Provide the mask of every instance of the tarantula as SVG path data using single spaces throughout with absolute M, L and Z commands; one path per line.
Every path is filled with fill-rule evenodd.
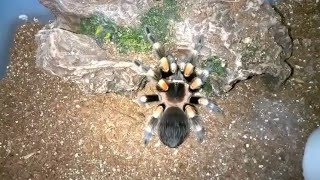
M 183 143 L 189 134 L 191 129 L 195 132 L 197 140 L 201 143 L 204 137 L 204 129 L 196 107 L 195 105 L 201 105 L 216 113 L 222 113 L 222 110 L 216 104 L 205 97 L 199 95 L 199 91 L 209 75 L 209 71 L 194 66 L 203 43 L 201 36 L 192 51 L 183 59 L 179 59 L 166 52 L 163 46 L 158 42 L 156 40 L 150 32 L 148 26 L 145 31 L 148 38 L 152 44 L 153 51 L 160 60 L 159 65 L 154 69 L 142 64 L 140 61 L 136 60 L 134 62 L 138 67 L 139 71 L 148 78 L 148 80 L 156 83 L 157 94 L 143 95 L 138 98 L 138 102 L 143 104 L 153 102 L 159 102 L 152 116 L 148 119 L 148 123 L 144 131 L 144 143 L 148 144 L 156 130 L 158 130 L 158 134 L 162 143 L 171 148 L 176 148 Z

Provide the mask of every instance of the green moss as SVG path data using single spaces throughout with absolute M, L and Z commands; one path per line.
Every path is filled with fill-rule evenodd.
M 222 62 L 220 58 L 217 56 L 213 56 L 209 58 L 202 64 L 203 68 L 209 69 L 212 72 L 210 73 L 214 73 L 218 75 L 219 76 L 225 76 L 226 74 L 226 69 L 223 65 L 222 67 Z
M 107 18 L 100 14 L 94 14 L 92 17 L 82 19 L 80 25 L 80 33 L 92 36 L 99 42 L 102 43 L 109 41 L 115 42 L 120 52 L 126 52 L 130 51 L 145 52 L 151 50 L 151 46 L 148 41 L 144 39 L 143 32 L 139 28 L 133 27 L 122 27 L 118 26 L 115 22 Z
M 112 33 L 109 32 L 105 33 L 104 40 L 105 41 L 107 41 L 111 39 L 111 34 Z
M 226 67 L 222 65 L 222 59 L 217 56 L 211 56 L 211 57 L 205 60 L 201 65 L 203 69 L 205 69 L 209 70 L 210 74 L 210 76 L 207 80 L 203 86 L 202 90 L 208 94 L 206 95 L 212 95 L 211 93 L 214 91 L 213 86 L 213 85 L 217 85 L 217 80 L 220 81 L 227 75 Z
M 213 91 L 212 86 L 212 84 L 210 78 L 208 79 L 207 80 L 204 84 L 202 88 L 203 90 L 204 91 L 208 93 L 211 93 Z
M 142 26 L 150 26 L 153 34 L 156 36 L 157 40 L 164 42 L 166 39 L 167 34 L 168 30 L 168 26 L 169 22 L 164 16 L 164 14 L 162 10 L 158 8 L 151 8 L 141 19 Z
M 154 7 L 152 8 L 142 16 L 140 20 L 142 25 L 142 27 L 148 26 L 152 28 L 153 33 L 159 41 L 166 42 L 168 37 L 169 29 L 169 24 L 170 20 L 180 20 L 180 17 L 177 12 L 178 12 L 178 8 L 177 4 L 175 0 L 164 0 L 163 4 L 164 3 L 162 7 Z
M 80 33 L 92 36 L 99 42 L 104 42 L 107 40 L 105 39 L 112 40 L 114 38 L 118 31 L 118 27 L 114 22 L 100 14 L 94 14 L 94 15 L 88 18 L 85 18 L 81 19 L 80 26 Z
M 164 0 L 163 6 L 158 6 L 152 8 L 143 15 L 140 20 L 142 25 L 138 27 L 124 27 L 118 26 L 115 22 L 101 14 L 95 14 L 90 17 L 81 19 L 80 26 L 80 33 L 92 36 L 100 43 L 104 43 L 110 41 L 116 43 L 118 50 L 121 52 L 135 51 L 136 52 L 146 52 L 151 50 L 151 46 L 147 39 L 145 38 L 144 29 L 146 26 L 151 27 L 152 32 L 156 37 L 159 41 L 166 42 L 167 40 L 169 29 L 169 20 L 177 20 L 180 18 L 177 13 L 178 9 L 177 4 L 175 0 Z
M 133 28 L 121 28 L 118 32 L 116 38 L 115 37 L 115 41 L 117 44 L 118 48 L 120 52 L 126 52 L 127 50 L 141 52 L 146 52 L 151 50 L 151 44 L 147 41 L 144 39 L 143 32 L 140 30 Z

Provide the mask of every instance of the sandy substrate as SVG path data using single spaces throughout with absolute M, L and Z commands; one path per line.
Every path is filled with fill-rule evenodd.
M 200 109 L 207 131 L 205 141 L 198 145 L 193 134 L 179 149 L 169 149 L 160 143 L 156 136 L 147 147 L 142 142 L 142 134 L 146 116 L 152 111 L 152 106 L 146 107 L 140 106 L 134 102 L 135 93 L 128 97 L 112 94 L 88 95 L 82 94 L 75 84 L 46 74 L 35 66 L 35 47 L 34 36 L 41 26 L 34 24 L 28 24 L 21 27 L 16 34 L 14 47 L 11 52 L 11 63 L 7 77 L 0 82 L 0 179 L 142 179 L 158 178 L 163 179 L 264 179 L 302 179 L 301 161 L 304 147 L 307 137 L 320 123 L 320 61 L 319 57 L 320 37 L 316 34 L 318 25 L 304 30 L 309 32 L 300 33 L 300 27 L 312 16 L 302 13 L 288 20 L 299 30 L 293 30 L 292 35 L 295 40 L 295 50 L 293 56 L 289 61 L 295 69 L 294 74 L 284 87 L 276 90 L 270 90 L 267 79 L 258 77 L 239 83 L 233 90 L 223 97 L 216 98 L 217 103 L 225 110 L 225 117 L 208 114 L 205 109 Z M 288 7 L 283 7 L 285 16 Z

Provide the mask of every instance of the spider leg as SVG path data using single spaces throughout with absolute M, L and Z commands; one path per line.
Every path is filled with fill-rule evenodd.
M 177 69 L 177 64 L 176 66 L 175 59 L 170 55 L 166 56 L 168 57 L 163 57 L 160 59 L 159 68 L 161 76 L 161 78 L 164 78 L 165 79 L 171 76 L 176 73 Z
M 202 48 L 204 44 L 204 36 L 202 35 L 198 37 L 197 40 L 196 44 L 195 45 L 194 50 L 199 53 Z
M 190 82 L 196 77 L 199 77 L 201 80 L 203 84 L 204 84 L 209 76 L 209 71 L 205 69 L 202 69 L 197 67 L 195 67 L 199 65 L 198 58 L 201 48 L 202 50 L 203 44 L 203 39 L 204 39 L 203 35 L 202 35 L 198 37 L 198 38 L 194 48 L 189 56 L 184 62 L 180 64 L 180 68 L 183 73 L 184 76 L 187 81 Z
M 191 63 L 190 62 L 184 63 L 186 62 L 181 62 L 179 65 L 179 67 L 183 76 L 186 81 L 190 83 L 192 80 L 192 79 L 196 77 L 196 74 L 194 70 L 195 70 L 195 66 Z
M 160 59 L 160 65 L 159 66 L 163 73 L 164 72 L 165 73 L 169 73 L 170 69 L 170 61 L 167 59 L 169 58 L 163 57 Z
M 209 76 L 209 70 L 205 69 L 202 69 L 197 67 L 195 70 L 195 72 L 197 76 L 198 77 L 202 80 L 203 84 L 206 82 Z
M 197 88 L 195 89 L 200 88 L 201 85 L 204 84 L 209 76 L 209 72 L 208 70 L 199 68 L 194 66 L 192 63 L 188 62 L 189 63 L 180 63 L 180 65 L 179 66 L 182 71 L 184 77 L 188 82 L 192 82 L 196 78 L 198 77 L 201 81 L 200 86 L 198 87 L 199 86 L 194 87 Z
M 202 69 L 197 67 L 194 71 L 195 72 L 191 80 L 189 85 L 190 85 L 190 89 L 193 90 L 199 90 L 201 88 L 203 84 L 205 84 L 209 76 L 209 71 L 206 69 Z
M 202 142 L 204 138 L 205 131 L 202 125 L 202 122 L 200 116 L 199 116 L 197 111 L 195 107 L 191 105 L 186 105 L 185 108 L 185 112 L 187 115 L 190 121 L 191 129 L 195 132 L 196 136 L 198 142 Z
M 165 81 L 167 80 L 162 79 L 161 78 L 158 82 L 156 87 L 158 91 L 163 92 L 165 92 L 169 90 L 169 84 Z
M 163 104 L 159 104 L 156 109 L 153 113 L 153 114 L 150 118 L 146 127 L 145 126 L 143 141 L 144 139 L 144 144 L 148 144 L 152 137 L 158 125 L 159 121 L 159 117 L 160 117 L 164 110 L 164 106 Z
M 138 86 L 137 84 L 137 89 L 135 91 L 137 92 L 141 90 L 145 87 L 148 82 L 147 78 L 145 77 L 147 76 L 143 76 L 139 81 Z
M 189 101 L 190 103 L 195 104 L 199 104 L 205 107 L 209 110 L 214 112 L 217 113 L 223 114 L 223 110 L 214 102 L 210 100 L 207 98 L 202 97 L 198 96 L 192 96 Z
M 138 101 L 141 103 L 148 103 L 153 102 L 160 101 L 160 99 L 158 95 L 157 94 L 153 94 L 151 95 L 144 95 L 139 97 Z
M 195 78 L 194 77 L 189 85 L 189 89 L 192 91 L 196 91 L 200 89 L 204 83 L 203 82 L 201 79 L 202 78 L 196 77 Z
M 152 34 L 149 28 L 150 27 L 145 27 L 145 32 L 147 37 L 152 45 L 152 48 L 158 58 L 161 59 L 161 58 L 166 56 L 165 50 L 163 46 L 158 42 Z
M 137 60 L 134 60 L 133 62 L 136 67 L 137 65 L 138 72 L 136 72 L 142 75 L 147 77 L 149 81 L 158 81 L 160 78 L 160 76 L 158 72 L 156 72 L 149 66 L 144 65 L 141 61 Z
M 199 64 L 198 59 L 200 53 L 200 49 L 201 50 L 203 46 L 204 36 L 202 35 L 198 37 L 193 50 L 191 50 L 191 52 L 188 57 L 184 60 L 187 64 L 188 62 L 194 65 L 195 66 Z
M 189 85 L 192 85 L 191 89 L 194 90 L 199 89 L 207 80 L 209 76 L 209 71 L 205 69 L 202 69 L 194 66 L 193 64 L 189 63 L 181 63 L 178 67 L 182 69 L 183 78 L 184 77 L 187 82 L 192 83 Z
M 192 50 L 191 58 L 190 62 L 194 65 L 198 65 L 199 63 L 198 59 L 199 55 L 204 43 L 204 36 L 202 35 L 198 37 L 193 52 Z
M 190 63 L 186 63 L 186 65 L 185 65 L 183 73 L 185 77 L 190 77 L 194 72 L 195 65 L 194 67 L 194 65 Z
M 177 73 L 178 67 L 176 61 L 172 55 L 168 55 L 167 58 L 170 64 L 170 69 L 172 74 L 173 74 Z

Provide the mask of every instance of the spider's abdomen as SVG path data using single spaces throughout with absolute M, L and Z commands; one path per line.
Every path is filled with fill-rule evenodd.
M 172 148 L 175 148 L 182 144 L 188 135 L 190 131 L 190 126 L 188 122 L 188 118 L 186 115 L 180 108 L 176 107 L 168 107 L 164 112 L 162 116 L 160 121 L 158 131 L 159 129 L 159 136 L 162 143 Z

